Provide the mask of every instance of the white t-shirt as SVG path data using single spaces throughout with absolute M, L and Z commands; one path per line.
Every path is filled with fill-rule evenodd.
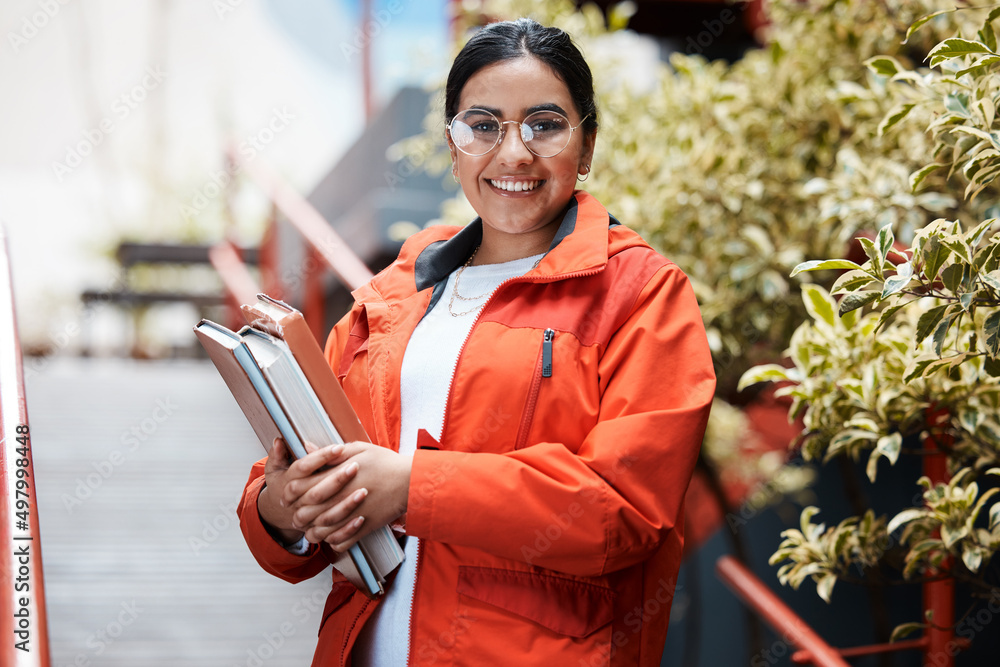
M 502 282 L 529 272 L 544 255 L 540 254 L 510 262 L 466 267 L 459 277 L 458 295 L 469 299 L 453 298 L 457 271 L 452 273 L 439 300 L 417 326 L 407 345 L 401 367 L 401 417 L 400 454 L 415 453 L 418 429 L 425 429 L 436 439 L 440 439 L 450 386 L 461 350 L 482 307 Z M 409 650 L 410 619 L 417 564 L 418 538 L 408 537 L 404 548 L 406 557 L 379 607 L 363 629 L 353 652 L 353 664 L 359 667 L 406 667 Z

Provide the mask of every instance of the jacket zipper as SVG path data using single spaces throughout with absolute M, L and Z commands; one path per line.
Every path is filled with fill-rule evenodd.
M 448 387 L 444 416 L 439 442 L 444 442 L 449 420 L 451 403 L 454 381 L 467 343 L 483 315 L 486 311 L 495 295 L 503 288 L 512 282 L 544 282 L 537 278 L 526 278 L 522 275 L 506 279 L 490 293 L 473 322 L 462 344 L 452 372 Z M 409 643 L 407 665 L 413 665 L 414 645 L 413 641 L 414 613 L 416 606 L 417 584 L 419 580 L 419 568 L 421 561 L 421 553 L 423 546 L 423 539 L 418 545 L 418 553 L 417 562 L 415 566 L 413 595 L 411 597 L 409 635 L 408 639 Z M 559 276 L 559 280 L 589 276 L 598 274 L 602 269 L 592 269 Z M 544 353 L 545 349 L 543 340 L 543 349 L 541 361 L 544 361 Z
M 518 430 L 518 434 L 515 443 L 515 449 L 522 449 L 527 442 L 528 433 L 535 409 L 543 378 L 552 377 L 552 345 L 555 333 L 553 329 L 548 328 L 544 331 L 542 344 L 528 397 L 528 401 Z
M 350 639 L 355 627 L 357 626 L 358 621 L 372 602 L 372 599 L 367 599 L 354 618 L 345 637 L 344 643 L 342 647 L 341 655 L 339 663 L 342 665 L 346 664 L 346 659 L 347 649 Z

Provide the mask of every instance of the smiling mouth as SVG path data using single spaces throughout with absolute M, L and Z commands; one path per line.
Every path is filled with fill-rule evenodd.
M 494 187 L 501 190 L 509 192 L 524 192 L 534 190 L 544 182 L 544 180 L 504 181 L 488 179 L 488 182 Z

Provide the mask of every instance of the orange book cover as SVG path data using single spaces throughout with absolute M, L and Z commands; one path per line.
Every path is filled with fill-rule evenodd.
M 287 343 L 293 355 L 344 442 L 358 441 L 371 442 L 346 395 L 326 361 L 324 354 L 309 328 L 301 312 L 285 303 L 259 293 L 257 303 L 241 305 L 244 317 L 250 326 L 282 339 Z

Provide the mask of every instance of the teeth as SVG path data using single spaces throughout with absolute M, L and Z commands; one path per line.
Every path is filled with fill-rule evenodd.
M 490 179 L 490 182 L 493 186 L 506 191 L 515 192 L 529 191 L 535 189 L 541 182 L 540 180 L 526 181 L 518 181 L 514 182 L 510 181 L 499 181 Z

